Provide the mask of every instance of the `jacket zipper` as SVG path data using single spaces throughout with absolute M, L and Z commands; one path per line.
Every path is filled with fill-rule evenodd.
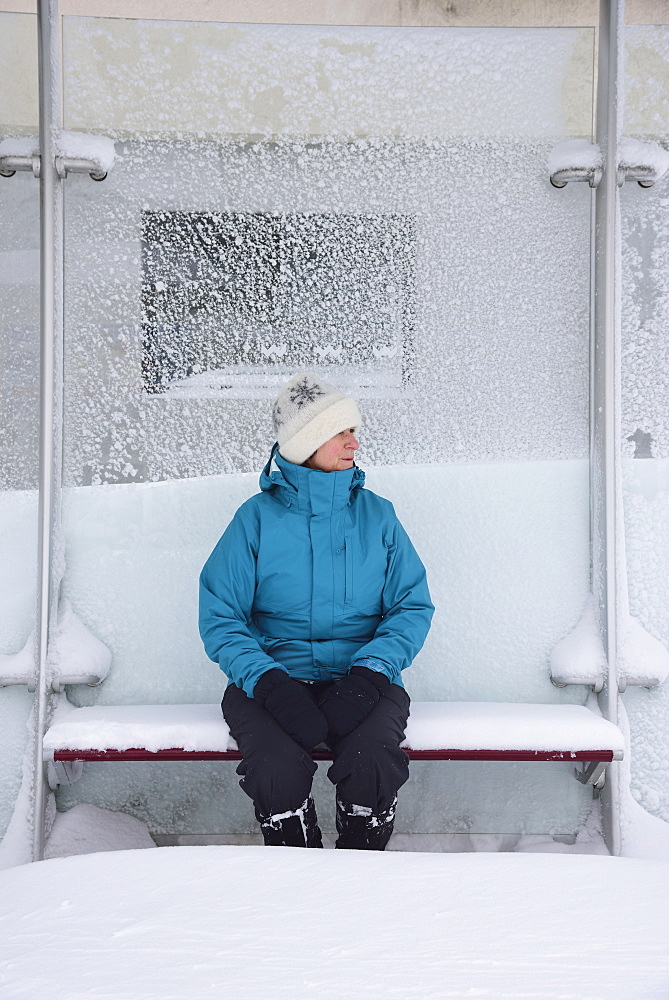
M 353 599 L 353 564 L 351 548 L 351 536 L 347 534 L 345 537 L 345 603 L 350 604 Z

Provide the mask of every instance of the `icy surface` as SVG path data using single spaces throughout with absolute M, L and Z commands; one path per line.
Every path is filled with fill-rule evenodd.
M 621 763 L 613 766 L 620 767 L 620 786 L 621 792 L 620 811 L 622 854 L 630 857 L 659 859 L 669 861 L 669 824 L 652 813 L 657 813 L 658 801 L 652 794 L 643 795 L 644 789 L 640 790 L 638 780 L 633 771 L 637 752 L 640 746 L 644 755 L 650 755 L 651 747 L 631 738 L 630 725 L 625 698 L 619 706 L 618 722 L 627 746 L 633 748 L 626 755 Z M 641 768 L 647 767 L 647 761 L 641 761 Z
M 372 393 L 367 414 L 369 460 L 387 465 L 401 454 L 422 462 L 577 457 L 587 455 L 588 192 L 555 193 L 546 181 L 546 154 L 557 138 L 589 132 L 592 89 L 592 29 L 401 29 L 219 24 L 69 17 L 64 23 L 64 101 L 69 135 L 103 129 L 119 141 L 120 161 L 103 185 L 73 175 L 66 186 L 66 481 L 71 484 L 152 480 L 254 470 L 265 456 L 270 421 L 236 371 L 222 400 L 150 397 L 143 377 L 142 216 L 149 213 L 253 215 L 262 220 L 312 215 L 348 220 L 401 216 L 415 227 L 415 295 L 405 312 L 401 350 L 396 343 L 398 288 L 380 289 L 372 305 L 347 301 L 347 320 L 335 332 L 314 327 L 311 353 L 320 353 L 332 381 L 346 374 L 362 320 L 387 316 L 388 336 L 375 346 L 396 355 L 403 391 Z M 32 307 L 19 290 L 38 274 L 34 240 L 25 237 L 28 204 L 11 221 L 3 278 L 11 303 L 3 333 L 13 352 Z M 302 316 L 343 294 L 355 298 L 353 255 L 328 280 L 304 281 L 283 307 Z M 242 239 L 237 263 L 216 285 L 229 295 L 258 274 L 259 294 L 248 299 L 251 310 L 268 295 L 259 270 L 251 265 Z M 286 337 L 271 315 L 258 344 L 260 379 L 279 370 Z M 182 262 L 191 274 L 162 281 L 166 294 L 202 291 L 194 238 Z M 19 446 L 0 469 L 2 483 L 35 485 Z M 204 327 L 215 298 L 192 296 L 183 318 L 188 329 Z M 276 244 L 271 266 L 289 286 L 300 267 Z M 24 392 L 7 395 L 7 421 L 20 429 Z M 102 137 L 88 136 L 76 150 L 88 151 Z M 165 331 L 165 354 L 180 354 Z M 34 382 L 36 367 L 25 363 L 25 380 Z
M 3 681 L 10 683 L 30 683 L 34 688 L 35 676 L 35 659 L 34 636 L 32 632 L 22 649 L 14 654 L 0 654 L 0 687 Z
M 565 751 L 605 749 L 620 751 L 624 749 L 621 733 L 615 726 L 581 706 L 569 705 L 417 702 L 413 701 L 404 744 L 416 749 L 510 750 Z M 162 749 L 179 748 L 191 751 L 236 749 L 218 705 L 150 706 L 104 706 L 72 710 L 55 720 L 45 737 L 44 749 L 114 749 L 143 748 L 152 752 Z
M 0 587 L 0 652 L 5 655 L 16 654 L 24 645 L 34 627 L 37 561 L 37 514 L 38 500 L 36 492 L 0 490 Z
M 36 571 L 37 496 L 34 492 L 0 491 L 0 674 L 28 678 L 35 671 L 31 648 L 31 633 L 34 627 Z M 28 740 L 27 723 L 33 699 L 23 687 L 0 688 L 0 837 L 4 834 L 12 816 L 22 779 L 22 763 Z M 3 440 L 9 445 L 12 427 L 4 426 L 7 436 Z M 3 360 L 0 370 L 7 377 L 10 373 Z
M 625 468 L 636 479 L 645 479 L 652 487 L 651 468 L 658 476 L 655 491 L 669 487 L 665 466 L 649 460 L 669 460 L 669 343 L 666 334 L 669 312 L 669 179 L 665 176 L 652 189 L 642 189 L 636 184 L 626 184 L 621 196 L 623 253 L 622 262 L 622 434 L 624 454 L 636 460 Z
M 627 183 L 621 193 L 623 302 L 622 307 L 622 418 L 624 509 L 630 611 L 649 635 L 669 649 L 669 338 L 669 179 L 666 175 L 648 191 Z M 669 25 L 631 25 L 626 27 L 625 132 L 639 139 L 658 142 L 665 150 L 669 143 Z M 665 821 L 669 821 L 669 690 L 665 684 L 651 691 L 628 688 L 623 697 L 630 723 L 632 794 L 640 805 Z
M 476 461 L 586 457 L 587 453 L 588 195 L 577 185 L 559 195 L 546 181 L 545 143 L 403 142 L 386 139 L 311 144 L 302 142 L 125 143 L 120 164 L 92 193 L 81 188 L 86 179 L 74 177 L 67 189 L 67 261 L 66 481 L 70 485 L 140 481 L 253 471 L 263 462 L 271 440 L 268 398 L 287 375 L 284 355 L 289 331 L 309 327 L 311 340 L 297 368 L 322 358 L 322 375 L 365 398 L 365 462 L 389 464 L 401 453 L 413 462 Z M 396 216 L 416 224 L 409 300 L 395 279 L 377 287 L 363 282 L 356 290 L 356 253 L 304 263 L 299 251 L 263 242 L 245 253 L 242 228 L 240 249 L 215 270 L 216 239 L 205 253 L 199 240 L 181 250 L 181 267 L 143 274 L 142 212 L 203 213 L 244 220 L 254 213 L 269 221 L 322 215 L 334 224 L 335 246 L 350 247 L 351 219 L 357 215 L 359 227 Z M 234 365 L 212 357 L 206 364 L 223 375 L 214 394 L 206 386 L 194 397 L 183 394 L 182 368 L 203 363 L 196 349 L 199 329 L 211 328 L 213 350 L 224 323 L 251 331 Z M 366 314 L 375 319 L 377 351 L 389 351 L 357 376 L 351 367 L 365 343 Z M 163 374 L 177 383 L 169 392 L 148 393 L 149 373 L 162 353 Z M 193 373 L 188 392 L 209 378 Z M 240 299 L 255 273 L 258 289 Z M 336 329 L 323 321 L 329 302 Z M 313 282 L 295 282 L 312 269 Z M 241 362 L 258 355 L 254 370 Z M 175 303 L 169 316 L 160 301 Z
M 669 990 L 669 955 L 666 948 L 666 925 L 669 918 L 669 865 L 662 862 L 539 854 L 417 854 L 317 851 L 281 848 L 197 847 L 123 852 L 47 861 L 0 874 L 0 915 L 3 939 L 0 980 L 6 1000 L 43 995 L 60 1000 L 93 993 L 102 1000 L 140 1000 L 238 998 L 317 996 L 321 1000 L 363 994 L 371 1000 L 479 997 L 598 998 L 621 1000 L 664 998 Z M 319 932 L 314 935 L 314 919 L 324 914 Z
M 0 185 L 0 351 L 2 358 L 0 369 L 0 415 L 2 430 L 2 447 L 0 451 L 0 488 L 18 489 L 36 485 L 38 457 L 39 370 L 39 195 L 38 186 L 32 174 L 20 172 Z M 8 512 L 0 514 L 1 552 L 14 551 L 20 537 L 15 535 L 16 525 L 7 522 Z M 4 559 L 0 561 L 0 580 L 5 568 Z M 21 639 L 21 645 L 30 629 L 30 625 Z M 0 630 L 4 624 L 0 614 Z M 0 506 L 4 496 L 0 492 Z
M 545 153 L 556 138 L 581 133 L 591 96 L 590 30 L 394 29 L 170 23 L 69 18 L 64 27 L 67 124 L 82 129 L 90 116 L 124 142 L 118 169 L 93 193 L 76 181 L 68 187 L 68 335 L 66 480 L 73 485 L 253 471 L 265 457 L 270 426 L 255 382 L 280 380 L 290 324 L 311 318 L 309 355 L 321 355 L 330 380 L 346 379 L 369 325 L 384 320 L 377 348 L 394 353 L 402 382 L 371 393 L 366 410 L 368 459 L 376 464 L 395 462 L 399 453 L 415 462 L 573 458 L 587 455 L 588 213 L 584 191 L 558 197 L 546 181 Z M 196 233 L 180 255 L 182 266 L 144 277 L 154 296 L 143 290 L 142 216 L 197 212 L 227 218 L 215 250 L 227 243 L 231 220 L 238 219 L 235 259 L 211 277 L 211 256 L 201 251 L 211 235 Z M 147 370 L 162 351 L 164 373 L 181 383 L 179 368 L 203 364 L 184 338 L 227 319 L 233 334 L 250 325 L 249 348 L 225 368 L 222 396 L 192 398 L 177 387 L 162 394 L 147 392 Z M 407 298 L 394 280 L 371 297 L 348 248 L 352 218 L 361 230 L 399 216 L 414 227 L 413 294 Z M 250 252 L 243 217 L 270 226 L 298 216 L 329 219 L 339 258 L 303 262 L 305 248 L 282 235 Z M 255 281 L 240 316 L 227 306 Z M 259 356 L 248 386 L 242 361 Z M 146 359 L 146 341 L 158 340 L 153 362 Z M 166 88 L 165 64 L 180 68 Z M 160 300 L 175 303 L 168 323 Z M 205 359 L 209 369 L 220 370 L 216 357 Z M 330 305 L 330 330 L 320 315 Z M 161 322 L 150 322 L 154 304 Z
M 32 764 L 30 757 L 30 734 L 32 730 L 31 712 L 33 699 L 24 688 L 8 688 L 0 692 L 0 790 L 0 838 L 0 867 L 29 861 L 29 835 L 27 819 L 30 809 L 29 789 Z
M 647 631 L 635 616 L 628 616 L 623 625 L 620 648 L 619 670 L 620 678 L 627 683 L 651 687 L 664 681 L 669 673 L 669 653 L 665 645 Z
M 669 78 L 666 71 L 669 60 L 669 24 L 641 25 L 627 25 L 625 29 L 625 94 L 624 131 L 629 135 L 638 135 L 647 138 L 666 140 L 669 117 Z

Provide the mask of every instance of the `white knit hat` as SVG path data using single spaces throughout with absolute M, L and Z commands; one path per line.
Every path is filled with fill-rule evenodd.
M 273 424 L 281 456 L 290 462 L 301 465 L 323 444 L 338 433 L 349 428 L 357 430 L 363 420 L 355 401 L 310 372 L 305 372 L 294 377 L 279 394 L 273 408 Z

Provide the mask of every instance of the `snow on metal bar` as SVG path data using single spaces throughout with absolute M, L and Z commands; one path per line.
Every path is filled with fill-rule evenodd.
M 107 174 L 114 165 L 116 154 L 113 140 L 105 136 L 82 133 L 65 130 L 59 130 L 56 136 L 55 149 L 58 157 L 68 162 L 67 169 L 76 172 L 88 172 L 92 169 L 99 174 Z M 29 160 L 40 155 L 39 136 L 7 137 L 0 141 L 0 160 L 7 161 L 7 166 L 22 169 L 18 162 L 13 161 Z M 81 166 L 76 166 L 77 161 Z

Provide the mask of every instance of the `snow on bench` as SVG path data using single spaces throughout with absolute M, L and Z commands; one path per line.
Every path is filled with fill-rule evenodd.
M 586 708 L 577 705 L 511 704 L 476 702 L 412 702 L 404 749 L 412 760 L 562 761 L 584 762 L 588 766 L 576 774 L 582 782 L 601 787 L 607 763 L 623 758 L 624 742 L 620 729 Z M 123 761 L 242 760 L 218 705 L 150 705 L 146 706 L 104 706 L 70 709 L 56 718 L 44 738 L 44 757 L 51 770 L 51 783 L 67 783 L 77 779 L 84 761 Z M 326 748 L 316 748 L 313 753 L 314 760 L 332 760 L 332 753 Z

